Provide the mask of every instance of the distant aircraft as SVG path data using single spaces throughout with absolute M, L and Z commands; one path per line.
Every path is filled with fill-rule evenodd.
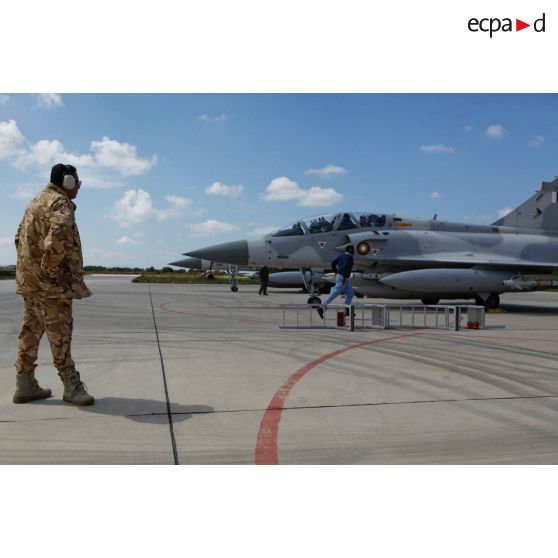
M 200 258 L 188 257 L 183 259 L 169 263 L 168 265 L 189 269 L 204 271 L 206 276 L 211 279 L 215 278 L 213 272 L 216 271 L 230 273 L 231 264 L 224 263 L 207 260 Z M 251 271 L 255 270 L 253 266 L 237 266 L 237 270 L 246 269 Z
M 323 273 L 313 273 L 310 271 L 290 270 L 286 271 L 271 272 L 269 276 L 268 286 L 274 288 L 300 288 L 308 292 L 309 285 L 312 284 L 316 292 L 328 292 L 331 288 L 331 284 L 322 278 Z M 234 265 L 221 262 L 217 262 L 195 257 L 189 257 L 167 264 L 177 267 L 199 270 L 203 270 L 208 278 L 214 278 L 213 271 L 223 271 L 230 274 L 234 273 L 247 276 L 252 279 L 259 280 L 259 275 L 258 266 L 236 266 L 236 271 Z M 232 286 L 237 286 L 236 281 Z M 237 289 L 231 289 L 236 292 Z
M 540 189 L 524 203 L 491 225 L 465 224 L 437 220 L 421 220 L 386 214 L 344 212 L 300 220 L 256 240 L 239 240 L 192 251 L 188 255 L 241 265 L 268 266 L 321 270 L 330 269 L 330 263 L 349 243 L 355 246 L 354 269 L 361 273 L 356 274 L 352 285 L 362 294 L 372 297 L 406 299 L 419 298 L 426 304 L 435 304 L 441 299 L 474 298 L 476 302 L 492 309 L 499 306 L 501 293 L 558 287 L 558 178 L 551 182 L 542 182 Z M 307 301 L 312 304 L 320 300 L 312 294 Z

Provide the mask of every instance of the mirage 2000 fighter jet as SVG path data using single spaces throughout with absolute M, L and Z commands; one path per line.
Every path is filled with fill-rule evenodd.
M 518 207 L 491 225 L 465 224 L 435 220 L 419 220 L 391 214 L 341 212 L 298 221 L 269 234 L 258 240 L 241 240 L 212 246 L 191 252 L 187 255 L 218 261 L 246 265 L 323 270 L 330 268 L 330 263 L 349 243 L 355 246 L 354 265 L 353 288 L 365 296 L 404 299 L 419 298 L 426 304 L 435 304 L 441 299 L 472 298 L 489 308 L 498 307 L 501 292 L 528 291 L 558 287 L 558 177 L 552 182 L 542 182 L 540 190 Z M 312 304 L 320 300 L 312 295 L 307 301 Z

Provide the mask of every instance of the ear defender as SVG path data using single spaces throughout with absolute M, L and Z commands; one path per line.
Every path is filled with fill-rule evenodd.
M 62 187 L 67 190 L 72 190 L 76 185 L 76 180 L 73 174 L 75 171 L 75 167 L 68 165 L 64 165 L 64 174 L 62 183 Z
M 69 165 L 60 163 L 53 166 L 51 171 L 50 180 L 51 183 L 67 190 L 73 190 L 76 186 L 81 184 L 77 179 L 77 169 L 73 165 Z
M 66 174 L 63 179 L 63 181 L 62 185 L 64 189 L 71 190 L 75 187 L 76 183 L 75 177 L 74 176 L 70 174 Z

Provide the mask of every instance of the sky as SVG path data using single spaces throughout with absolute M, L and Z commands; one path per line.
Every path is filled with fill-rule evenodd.
M 551 181 L 558 173 L 558 94 L 0 94 L 0 265 L 15 264 L 14 235 L 28 201 L 48 183 L 51 166 L 59 162 L 75 164 L 83 184 L 77 199 L 76 217 L 81 235 L 85 265 L 161 267 L 181 257 L 182 253 L 212 244 L 245 238 L 252 239 L 298 219 L 343 210 L 394 214 L 475 223 L 491 223 L 529 197 L 542 180 Z

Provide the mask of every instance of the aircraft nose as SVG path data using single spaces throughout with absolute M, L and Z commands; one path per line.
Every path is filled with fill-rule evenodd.
M 202 269 L 202 264 L 201 259 L 189 257 L 184 259 L 169 263 L 168 265 L 185 268 L 196 269 Z
M 234 241 L 211 246 L 201 249 L 192 251 L 187 253 L 188 256 L 205 259 L 213 261 L 241 265 L 248 265 L 249 259 L 248 241 L 244 240 Z

